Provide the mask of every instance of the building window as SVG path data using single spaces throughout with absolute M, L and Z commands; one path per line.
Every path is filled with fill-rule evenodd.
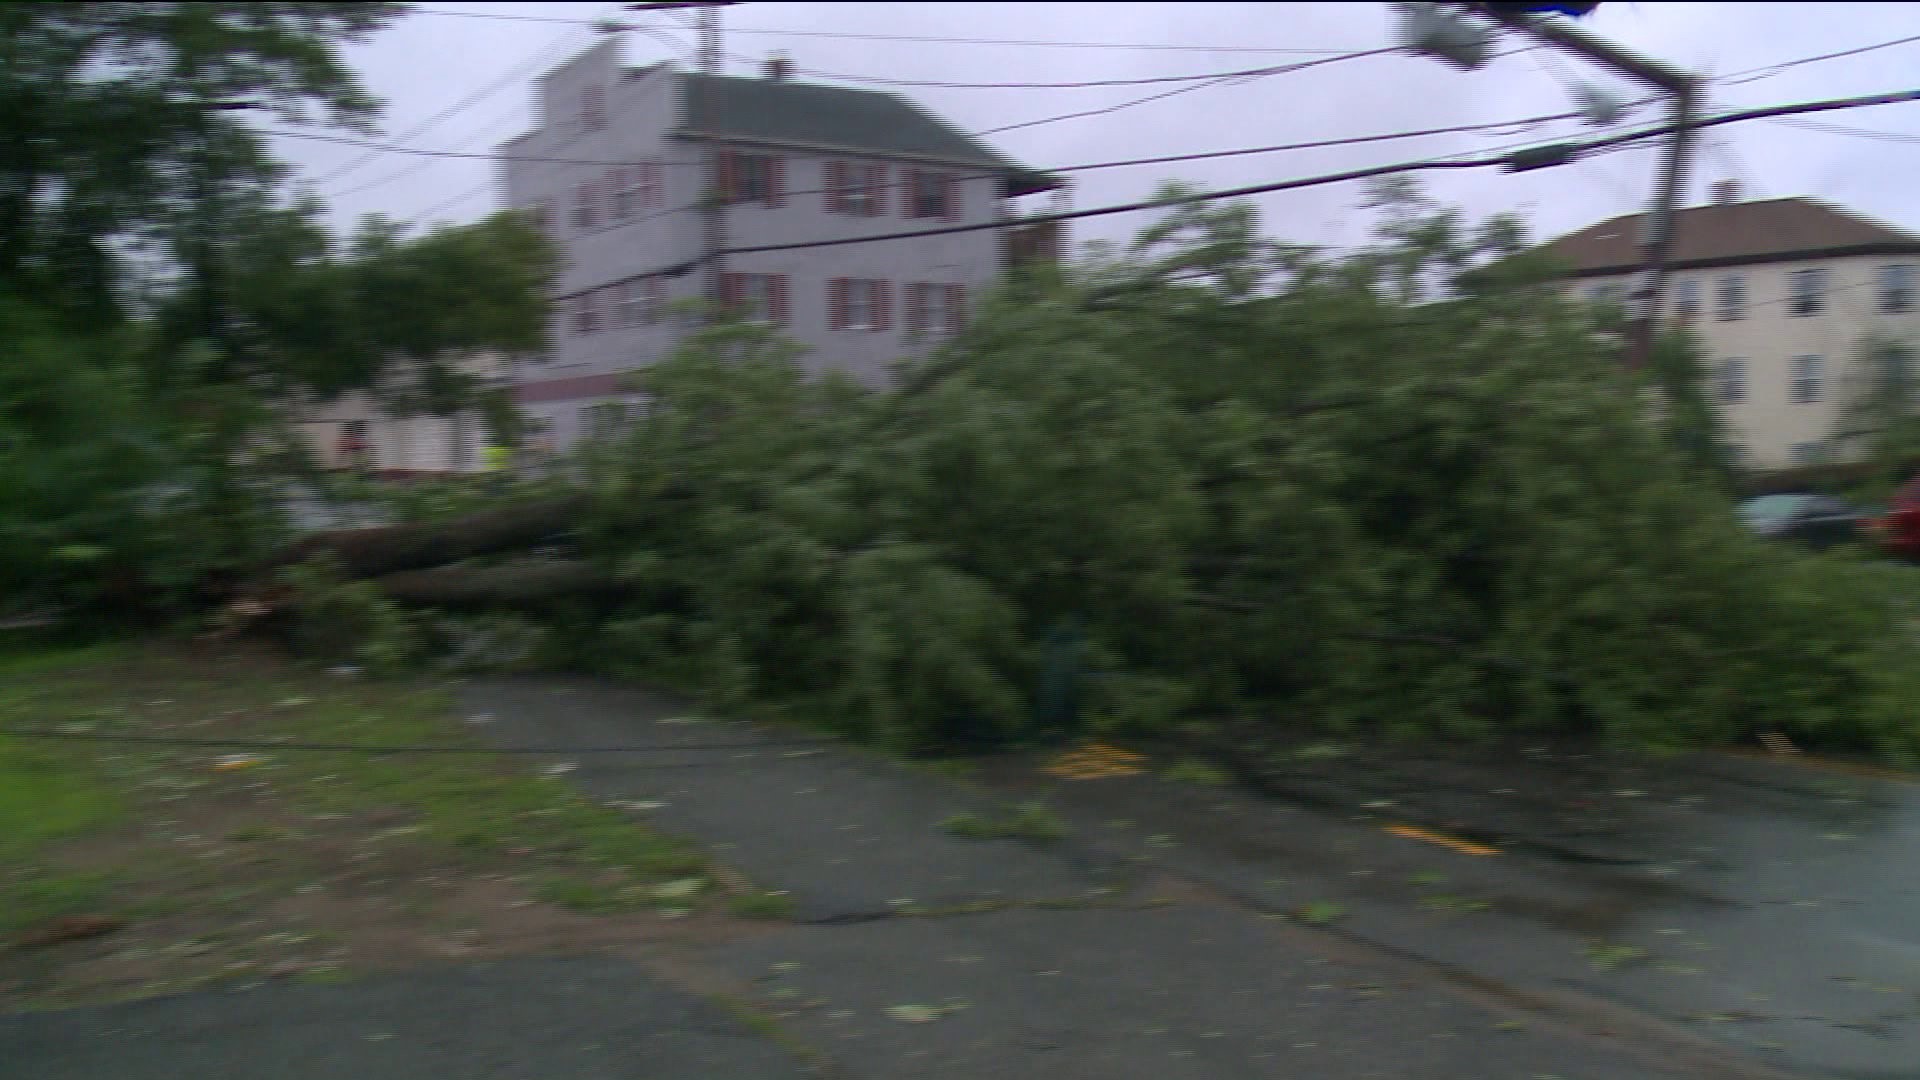
M 1717 399 L 1724 404 L 1734 404 L 1745 400 L 1747 391 L 1748 361 L 1740 358 L 1728 358 L 1720 363 L 1717 374 Z
M 588 438 L 596 440 L 608 438 L 618 433 L 627 423 L 627 408 L 624 403 L 615 401 L 598 403 L 582 408 L 581 413 L 583 424 Z
M 638 211 L 640 203 L 640 168 L 636 166 L 617 166 L 609 171 L 607 182 L 612 195 L 610 202 L 609 215 L 612 220 L 626 220 Z
M 1625 302 L 1626 294 L 1626 285 L 1616 282 L 1603 282 L 1592 285 L 1588 290 L 1588 298 L 1591 303 L 1601 306 L 1618 306 Z
M 605 95 L 603 86 L 594 83 L 583 88 L 581 102 L 580 123 L 583 131 L 593 131 L 603 129 L 606 125 Z
M 743 309 L 751 319 L 785 326 L 789 320 L 787 279 L 785 275 L 742 273 L 723 274 L 721 285 L 721 302 L 724 307 Z
M 722 151 L 718 160 L 720 190 L 725 201 L 731 204 L 756 203 L 772 208 L 784 205 L 783 162 L 776 155 Z
M 643 318 L 647 325 L 657 324 L 664 316 L 667 299 L 667 287 L 664 278 L 658 274 L 642 279 L 645 299 Z
M 829 330 L 862 330 L 883 331 L 890 327 L 890 291 L 887 283 L 879 280 L 842 278 L 829 281 Z
M 906 322 L 908 330 L 917 333 L 956 333 L 963 322 L 964 286 L 950 283 L 911 283 L 905 286 Z
M 870 217 L 886 213 L 885 191 L 888 180 L 887 165 L 877 163 L 830 161 L 826 164 L 827 178 L 827 208 L 829 212 Z
M 1817 440 L 1792 444 L 1789 450 L 1790 462 L 1796 466 L 1808 466 L 1818 464 L 1826 458 L 1826 447 L 1824 442 Z
M 598 299 L 599 289 L 582 292 L 575 297 L 575 331 L 580 334 L 590 334 L 600 330 L 600 315 Z
M 1817 356 L 1799 356 L 1793 358 L 1790 365 L 1790 381 L 1789 394 L 1791 402 L 1795 404 L 1817 403 L 1821 398 L 1822 386 L 1822 359 Z
M 577 186 L 575 194 L 574 226 L 581 229 L 592 228 L 597 224 L 597 212 L 598 186 L 595 181 L 589 180 L 581 183 Z
M 1744 319 L 1746 306 L 1746 289 L 1743 275 L 1731 274 L 1722 277 L 1717 281 L 1716 304 L 1716 317 L 1718 321 L 1738 321 Z
M 1915 266 L 1911 264 L 1891 264 L 1878 268 L 1878 309 L 1884 313 L 1900 313 L 1910 311 L 1914 307 L 1916 281 Z
M 958 193 L 956 177 L 948 174 L 915 170 L 908 174 L 908 191 L 910 217 L 949 219 L 958 217 Z
M 1806 269 L 1789 272 L 1789 309 L 1792 316 L 1801 317 L 1819 314 L 1824 310 L 1827 285 L 1827 271 L 1823 269 Z
M 1684 324 L 1690 324 L 1697 320 L 1701 311 L 1700 282 L 1696 279 L 1683 279 L 1675 282 L 1674 317 L 1677 322 Z
M 645 320 L 645 297 L 642 279 L 631 279 L 616 286 L 616 324 L 625 328 L 640 326 Z
M 661 162 L 654 160 L 649 160 L 638 164 L 638 182 L 641 204 L 649 208 L 656 208 L 664 204 L 664 191 Z

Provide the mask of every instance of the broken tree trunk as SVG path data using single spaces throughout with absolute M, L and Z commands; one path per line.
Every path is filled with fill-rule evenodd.
M 322 555 L 332 555 L 350 577 L 373 577 L 445 565 L 496 552 L 531 547 L 572 530 L 574 517 L 584 508 L 584 498 L 575 496 L 507 506 L 445 521 L 395 525 L 310 535 L 280 552 L 263 568 L 270 570 Z
M 406 605 L 450 609 L 537 608 L 559 598 L 617 592 L 622 586 L 609 574 L 582 560 L 524 560 L 488 566 L 454 566 L 411 570 L 378 577 L 373 581 L 387 596 Z

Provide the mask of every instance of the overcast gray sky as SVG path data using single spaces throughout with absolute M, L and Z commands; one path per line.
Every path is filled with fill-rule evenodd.
M 1098 80 L 1226 71 L 1392 45 L 1395 18 L 1385 3 L 834 3 L 760 2 L 730 6 L 722 14 L 729 74 L 756 74 L 756 58 L 782 49 L 802 68 L 835 75 L 970 82 Z M 1569 85 L 1583 79 L 1638 98 L 1642 89 L 1571 57 L 1538 51 L 1499 59 L 1473 73 L 1405 54 L 1364 58 L 1186 93 L 1104 115 L 1009 131 L 985 141 L 1019 161 L 1042 169 L 1111 160 L 1524 118 L 1572 109 Z M 567 3 L 428 4 L 348 55 L 369 89 L 387 103 L 382 132 L 410 146 L 487 152 L 528 125 L 529 77 L 601 38 L 587 25 L 532 20 L 593 20 L 619 4 Z M 1724 126 L 1706 136 L 1688 188 L 1693 202 L 1715 178 L 1737 178 L 1750 197 L 1813 196 L 1920 231 L 1920 102 L 1829 114 L 1819 120 L 1894 138 L 1817 131 L 1766 121 Z M 1605 3 L 1580 26 L 1622 45 L 1712 78 L 1811 56 L 1920 34 L 1920 4 Z M 498 207 L 490 162 L 380 155 L 343 172 L 364 150 L 282 138 L 279 148 L 331 207 L 337 230 L 374 211 L 405 220 L 468 221 Z M 1427 174 L 1430 194 L 1477 217 L 1511 209 L 1542 239 L 1645 205 L 1657 156 L 1650 146 L 1556 169 L 1510 176 L 1496 170 Z M 1466 154 L 1583 131 L 1573 122 L 1526 130 L 1438 136 L 1393 142 L 1076 174 L 1073 205 L 1089 207 L 1143 198 L 1167 178 L 1218 189 L 1419 158 Z M 1709 88 L 1708 107 L 1715 110 L 1913 88 L 1920 70 L 1920 41 Z M 1168 86 L 1075 89 L 914 89 L 902 91 L 964 130 L 975 131 L 1124 102 Z M 1292 242 L 1343 246 L 1366 238 L 1357 185 L 1346 184 L 1259 197 L 1266 232 Z M 622 34 L 628 62 L 692 61 L 690 13 L 623 16 L 655 32 Z M 1134 213 L 1075 223 L 1076 240 L 1129 237 L 1147 218 Z M 1134 47 L 1079 47 L 858 39 L 845 34 L 1107 43 Z M 410 129 L 471 96 L 475 101 L 416 134 Z M 1644 109 L 1626 123 L 1660 118 Z

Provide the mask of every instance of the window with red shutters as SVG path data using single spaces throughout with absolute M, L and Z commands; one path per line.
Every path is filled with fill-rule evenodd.
M 830 160 L 824 164 L 825 211 L 829 213 L 846 213 L 845 197 L 847 185 L 847 163 L 839 160 Z
M 657 205 L 659 181 L 658 162 L 652 161 L 644 161 L 629 167 L 630 183 L 634 192 L 634 202 L 638 208 L 650 208 Z
M 790 325 L 791 315 L 788 275 L 770 275 L 769 302 L 769 317 L 776 325 L 785 326 Z
M 663 309 L 667 301 L 667 291 L 665 279 L 658 275 L 654 275 L 645 280 L 645 291 L 646 299 L 643 315 L 644 322 L 649 325 L 659 322 L 664 313 Z
M 908 173 L 903 187 L 909 204 L 902 208 L 903 214 L 916 218 L 933 218 L 949 220 L 956 216 L 957 190 L 955 178 L 949 174 L 914 170 Z
M 965 286 L 955 283 L 945 285 L 946 299 L 946 328 L 949 333 L 957 333 L 962 327 L 965 317 Z
M 580 120 L 582 129 L 588 131 L 598 130 L 606 126 L 606 117 L 604 87 L 595 84 L 584 87 L 582 94 Z
M 909 332 L 918 333 L 925 332 L 928 327 L 927 294 L 928 286 L 923 283 L 908 283 L 904 286 L 906 313 L 906 328 Z

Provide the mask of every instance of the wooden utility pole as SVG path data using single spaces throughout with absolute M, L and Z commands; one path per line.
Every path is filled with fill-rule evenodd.
M 1633 318 L 1629 328 L 1627 366 L 1639 370 L 1649 362 L 1657 330 L 1674 238 L 1677 211 L 1700 101 L 1699 81 L 1691 74 L 1606 43 L 1564 23 L 1513 10 L 1527 5 L 1468 3 L 1465 8 L 1550 44 L 1564 48 L 1652 85 L 1668 94 L 1671 102 L 1671 136 L 1666 146 L 1652 206 L 1641 238 L 1642 270 L 1634 289 Z
M 703 218 L 702 291 L 709 304 L 716 310 L 722 298 L 723 254 L 725 247 L 725 192 L 723 188 L 722 147 L 710 140 L 704 140 L 703 171 L 705 190 L 699 202 Z M 721 75 L 722 67 L 720 8 L 733 5 L 741 0 L 667 0 L 667 2 L 629 4 L 628 10 L 634 12 L 695 9 L 698 13 L 698 32 L 697 67 L 702 78 L 691 81 L 688 88 L 687 119 L 703 118 L 708 114 L 700 106 L 709 101 L 710 80 Z

